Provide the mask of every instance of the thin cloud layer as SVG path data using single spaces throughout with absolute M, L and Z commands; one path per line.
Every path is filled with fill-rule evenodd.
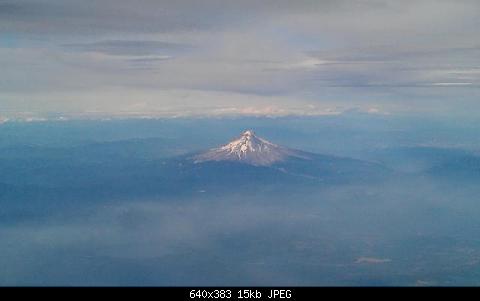
M 480 37 L 478 33 L 480 4 L 476 1 L 294 1 L 149 1 L 117 1 L 1 0 L 0 5 L 0 63 L 3 71 L 0 75 L 0 117 L 30 111 L 40 116 L 50 113 L 100 111 L 113 114 L 129 113 L 123 108 L 146 102 L 140 113 L 145 115 L 158 110 L 196 115 L 230 113 L 267 112 L 271 114 L 309 114 L 312 106 L 331 109 L 339 106 L 346 110 L 356 108 L 366 111 L 373 107 L 384 112 L 426 112 L 438 114 L 467 114 L 478 98 L 480 85 Z M 168 91 L 187 91 L 191 94 L 202 93 L 202 105 L 196 99 L 166 98 Z M 262 99 L 258 107 L 251 99 Z

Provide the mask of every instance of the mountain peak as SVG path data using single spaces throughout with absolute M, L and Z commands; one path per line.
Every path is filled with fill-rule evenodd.
M 255 136 L 255 134 L 253 130 L 247 130 L 243 132 L 242 135 L 243 136 L 248 136 L 252 137 L 250 136 Z
M 254 130 L 245 130 L 240 136 L 240 137 L 222 146 L 210 150 L 194 157 L 194 162 L 199 163 L 207 161 L 235 161 L 253 165 L 262 166 L 270 165 L 278 161 L 282 161 L 289 157 L 304 157 L 301 152 L 277 145 L 255 135 Z

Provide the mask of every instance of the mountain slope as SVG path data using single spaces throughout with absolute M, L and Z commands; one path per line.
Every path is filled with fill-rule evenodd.
M 282 194 L 288 192 L 314 190 L 326 185 L 361 184 L 374 181 L 378 182 L 391 178 L 392 172 L 379 164 L 347 158 L 315 154 L 291 149 L 276 145 L 247 131 L 241 137 L 221 147 L 194 155 L 190 154 L 168 158 L 164 158 L 128 156 L 128 160 L 123 156 L 110 156 L 108 160 L 91 160 L 84 162 L 83 156 L 29 159 L 19 158 L 0 161 L 0 166 L 5 172 L 0 178 L 0 182 L 16 188 L 0 185 L 0 201 L 34 200 L 38 201 L 47 199 L 51 204 L 53 200 L 104 200 L 140 199 L 181 197 L 195 195 L 210 197 L 215 194 L 220 196 L 233 193 L 247 194 L 274 193 Z M 103 158 L 104 150 L 95 148 L 90 153 L 96 158 Z M 121 153 L 126 148 L 116 144 Z
M 283 161 L 290 157 L 292 157 L 308 159 L 308 154 L 300 151 L 291 149 L 277 145 L 255 135 L 255 133 L 251 130 L 247 130 L 237 139 L 232 141 L 225 145 L 210 150 L 206 152 L 193 157 L 195 163 L 199 163 L 209 161 L 235 161 L 257 166 L 269 166 L 276 162 Z
M 347 158 L 309 153 L 277 145 L 255 135 L 253 131 L 247 130 L 238 138 L 224 145 L 190 157 L 186 164 L 193 163 L 190 168 L 197 171 L 208 169 L 202 166 L 208 163 L 210 171 L 216 169 L 221 171 L 220 164 L 233 163 L 237 164 L 229 164 L 229 169 L 224 170 L 233 173 L 239 170 L 245 170 L 240 166 L 245 165 L 254 167 L 250 174 L 262 171 L 269 170 L 269 176 L 278 180 L 286 176 L 294 182 L 305 181 L 314 183 L 316 182 L 360 181 L 380 179 L 388 175 L 392 172 L 380 164 Z M 232 175 L 225 175 L 216 174 L 217 182 L 222 177 L 232 177 Z M 281 178 L 278 173 L 285 175 Z M 269 181 L 264 178 L 262 182 Z

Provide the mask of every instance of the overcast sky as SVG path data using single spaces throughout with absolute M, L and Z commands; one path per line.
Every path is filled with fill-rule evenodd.
M 52 114 L 165 116 L 254 114 L 263 115 L 308 114 L 334 114 L 353 109 L 371 113 L 474 114 L 480 109 L 480 2 L 475 0 L 398 1 L 378 0 L 353 1 L 213 0 L 187 0 L 164 1 L 152 0 L 0 0 L 0 119 L 15 116 L 47 116 Z

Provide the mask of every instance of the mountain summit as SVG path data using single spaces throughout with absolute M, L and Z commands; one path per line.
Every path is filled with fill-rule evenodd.
M 209 161 L 235 161 L 257 166 L 266 166 L 271 165 L 276 162 L 283 161 L 290 157 L 308 159 L 308 155 L 306 153 L 277 145 L 255 135 L 255 133 L 251 130 L 247 130 L 240 135 L 240 137 L 222 146 L 210 150 L 204 153 L 198 155 L 193 158 L 195 163 L 199 163 Z

